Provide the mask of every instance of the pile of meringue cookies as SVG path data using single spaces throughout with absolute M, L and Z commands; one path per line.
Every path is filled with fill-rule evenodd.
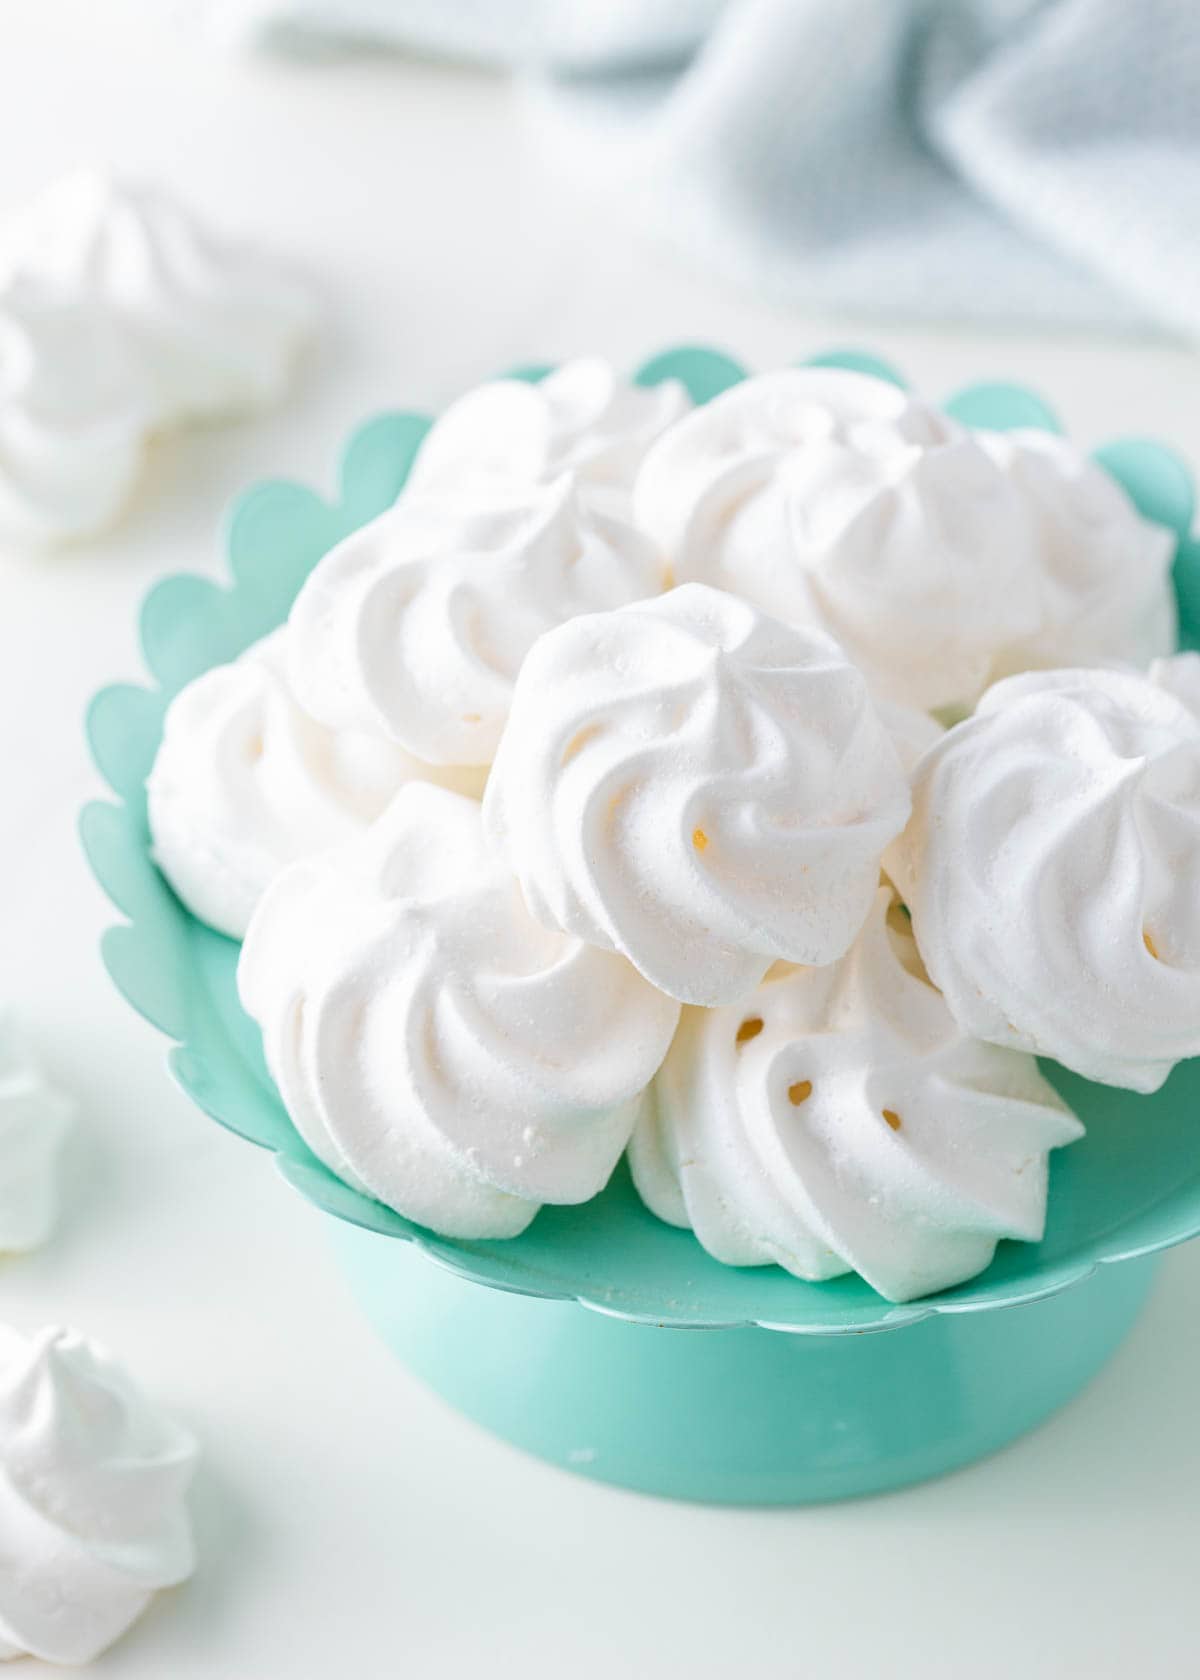
M 302 587 L 285 627 L 185 688 L 172 703 L 148 789 L 154 856 L 193 914 L 243 943 L 238 985 L 290 1117 L 313 1152 L 343 1181 L 433 1231 L 466 1239 L 515 1237 L 545 1204 L 579 1204 L 601 1192 L 624 1151 L 645 1205 L 731 1266 L 773 1263 L 808 1281 L 854 1272 L 895 1302 L 941 1290 L 981 1271 L 1002 1237 L 1038 1241 L 1045 1225 L 1048 1154 L 1083 1131 L 1036 1065 L 1041 1054 L 1090 1079 L 1149 1093 L 1200 1046 L 1200 655 L 1177 655 L 1171 533 L 1141 517 L 1119 484 L 1059 435 L 970 430 L 884 379 L 831 367 L 793 368 L 747 379 L 700 407 L 672 380 L 641 389 L 589 358 L 534 383 L 498 380 L 466 394 L 431 427 L 395 507 L 327 553 Z

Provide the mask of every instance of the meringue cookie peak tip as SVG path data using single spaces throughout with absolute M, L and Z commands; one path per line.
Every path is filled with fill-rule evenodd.
M 875 889 L 883 847 L 906 821 L 910 801 L 903 767 L 859 673 L 824 632 L 786 627 L 743 600 L 703 584 L 687 584 L 647 602 L 577 618 L 542 637 L 525 662 L 484 800 L 484 820 L 491 842 L 515 869 L 531 909 L 541 921 L 622 953 L 659 989 L 686 1003 L 709 1005 L 730 1001 L 752 988 L 775 959 L 822 963 L 842 954 L 858 930 Z

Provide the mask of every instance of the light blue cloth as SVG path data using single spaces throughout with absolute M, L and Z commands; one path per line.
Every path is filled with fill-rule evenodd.
M 1149 319 L 1200 339 L 1200 0 L 458 0 L 208 0 L 228 32 L 259 43 L 373 40 L 512 64 L 537 83 L 538 104 L 566 166 L 599 171 L 641 220 L 712 268 L 777 299 L 869 313 L 1102 324 Z

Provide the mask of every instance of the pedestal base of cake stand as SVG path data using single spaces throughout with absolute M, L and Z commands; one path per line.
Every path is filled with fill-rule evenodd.
M 642 1492 L 697 1501 L 751 1505 L 803 1504 L 882 1492 L 959 1468 L 1013 1440 L 1073 1398 L 1114 1352 L 1136 1319 L 1154 1274 L 1155 1258 L 1102 1266 L 1083 1283 L 1035 1303 L 996 1310 L 938 1314 L 891 1331 L 845 1334 L 784 1332 L 754 1328 L 683 1329 L 629 1322 L 568 1302 L 517 1295 L 485 1287 L 437 1266 L 411 1245 L 335 1222 L 336 1242 L 354 1290 L 377 1330 L 409 1369 L 458 1410 L 506 1440 L 567 1470 Z

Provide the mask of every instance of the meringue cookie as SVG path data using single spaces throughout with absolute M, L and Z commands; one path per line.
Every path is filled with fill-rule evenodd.
M 75 1104 L 49 1084 L 29 1052 L 12 1014 L 0 1010 L 0 1252 L 22 1252 L 39 1246 L 49 1235 L 58 1215 L 58 1168 L 62 1147 L 74 1121 Z
M 288 682 L 287 631 L 282 629 L 251 646 L 237 661 L 204 672 L 177 695 L 167 712 L 162 742 L 147 781 L 148 814 L 154 858 L 179 898 L 201 920 L 236 939 L 243 936 L 255 906 L 272 880 L 289 862 L 342 843 L 376 819 L 405 780 L 432 779 L 477 797 L 484 782 L 479 771 L 424 765 L 383 736 L 362 731 L 329 729 L 303 713 Z
M 86 303 L 104 316 L 107 330 L 145 379 L 150 403 L 145 422 L 152 427 L 198 417 L 223 416 L 273 403 L 283 394 L 295 355 L 313 327 L 314 307 L 307 291 L 259 252 L 216 239 L 162 190 L 127 185 L 98 172 L 84 171 L 61 180 L 8 226 L 0 240 L 0 286 L 14 283 L 64 304 Z
M 588 490 L 613 497 L 612 511 L 624 511 L 640 463 L 654 440 L 692 406 L 685 386 L 673 379 L 645 388 L 622 379 L 607 361 L 591 356 L 570 361 L 535 384 L 508 378 L 476 387 L 452 404 L 434 424 L 415 460 L 409 482 L 410 491 L 443 493 L 545 483 L 570 470 Z
M 441 1234 L 471 1238 L 514 1236 L 526 1227 L 542 1202 L 578 1203 L 601 1190 L 629 1139 L 641 1094 L 664 1057 L 678 1018 L 678 1006 L 650 988 L 621 958 L 540 926 L 528 916 L 515 881 L 484 847 L 478 803 L 428 784 L 411 783 L 367 833 L 344 848 L 291 866 L 269 889 L 250 924 L 237 975 L 243 1006 L 262 1028 L 266 1060 L 295 1125 L 313 1151 L 345 1182 Z
M 1173 652 L 1177 639 L 1177 610 L 1170 575 L 1175 546 L 1174 533 L 1141 517 L 1122 486 L 1065 438 L 1037 430 L 1016 430 L 1006 433 L 977 433 L 977 442 L 1006 475 L 1031 512 L 1036 566 L 1042 602 L 1038 632 L 1003 649 L 993 670 L 996 677 L 1027 669 L 1128 662 L 1145 667 L 1152 658 Z
M 543 631 L 579 613 L 616 606 L 657 593 L 665 581 L 661 558 L 632 527 L 587 505 L 569 473 L 545 486 L 532 486 L 492 502 L 467 503 L 405 494 L 391 510 L 342 542 L 321 561 L 303 586 L 291 613 L 291 670 L 295 692 L 309 712 L 331 726 L 382 731 L 420 759 L 439 764 L 489 765 L 501 735 L 518 669 L 528 649 Z
M 109 524 L 132 493 L 151 434 L 189 419 L 239 413 L 279 398 L 298 347 L 311 331 L 315 311 L 306 293 L 259 254 L 214 241 L 162 193 L 124 188 L 101 175 L 83 174 L 63 180 L 0 235 L 0 535 L 23 545 L 47 546 L 95 531 Z
M 1080 1137 L 1083 1129 L 1026 1056 L 967 1039 L 924 973 L 902 910 L 883 886 L 857 943 L 839 963 L 822 969 L 781 966 L 741 1006 L 713 1011 L 687 1010 L 630 1146 L 634 1184 L 651 1210 L 671 1224 L 693 1228 L 703 1247 L 723 1263 L 742 1266 L 775 1262 L 798 1277 L 817 1282 L 855 1270 L 884 1297 L 900 1302 L 952 1286 L 984 1269 L 1001 1237 L 1039 1241 L 1046 1217 L 1047 1151 Z
M 56 1663 L 88 1663 L 129 1628 L 159 1589 L 184 1581 L 194 1568 L 193 1544 L 185 1500 L 198 1449 L 191 1435 L 161 1414 L 106 1352 L 74 1331 L 50 1327 L 30 1340 L 0 1327 L 0 1625 L 0 1657 L 31 1655 Z
M 544 636 L 532 649 L 518 679 L 512 710 L 485 794 L 484 818 L 491 843 L 510 861 L 538 920 L 625 955 L 656 987 L 685 1002 L 713 1006 L 734 1002 L 754 987 L 775 959 L 828 963 L 846 951 L 871 906 L 883 848 L 903 827 L 910 804 L 906 776 L 861 675 L 820 631 L 788 628 L 725 592 L 690 584 L 648 603 L 575 619 Z
M 650 449 L 634 488 L 634 521 L 662 546 L 679 579 L 707 582 L 740 594 L 788 623 L 818 625 L 832 634 L 880 693 L 923 710 L 969 704 L 984 687 L 997 652 L 1039 628 L 1039 610 L 1028 517 L 1016 488 L 964 428 L 883 380 L 835 368 L 788 369 L 747 380 L 685 416 Z
M 955 727 L 923 756 L 915 771 L 912 821 L 885 863 L 912 912 L 915 935 L 930 974 L 965 1031 L 983 1039 L 1052 1057 L 1087 1078 L 1147 1093 L 1159 1087 L 1176 1061 L 1200 1054 L 1200 717 L 1192 707 L 1200 697 L 1200 656 L 1189 654 L 1158 663 L 1152 678 L 1115 670 L 1069 670 L 1011 676 L 987 691 L 973 718 Z

